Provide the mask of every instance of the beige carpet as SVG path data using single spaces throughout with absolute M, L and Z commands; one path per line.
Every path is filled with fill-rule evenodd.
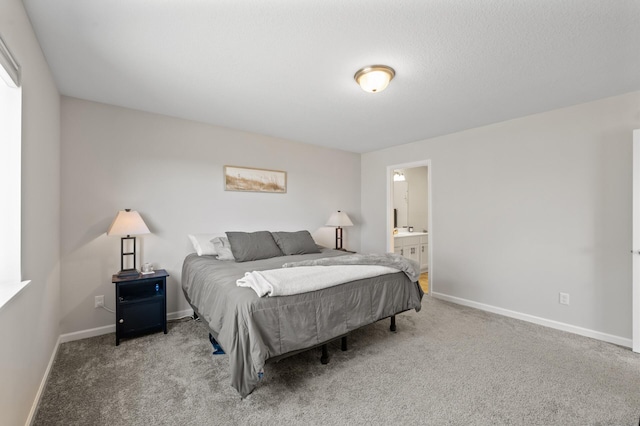
M 436 425 L 637 425 L 640 417 L 640 355 L 618 346 L 449 303 L 425 295 L 421 312 L 402 313 L 397 319 L 398 332 L 390 333 L 388 319 L 358 330 L 349 335 L 349 351 L 341 352 L 338 343 L 330 348 L 330 364 L 321 365 L 319 350 L 312 350 L 266 366 L 264 379 L 255 391 L 243 401 L 231 387 L 227 355 L 214 356 L 203 326 L 191 320 L 170 323 L 168 336 L 160 333 L 123 341 L 119 347 L 115 347 L 113 334 L 61 344 L 35 419 L 34 425 L 145 425 Z

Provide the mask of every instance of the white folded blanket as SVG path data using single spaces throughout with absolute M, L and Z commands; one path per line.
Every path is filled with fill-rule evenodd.
M 237 280 L 237 286 L 252 288 L 260 297 L 267 296 L 284 296 L 314 291 L 326 288 L 347 282 L 392 273 L 398 273 L 398 269 L 385 266 L 369 265 L 333 265 L 331 266 L 306 266 L 260 271 L 247 272 L 243 278 Z

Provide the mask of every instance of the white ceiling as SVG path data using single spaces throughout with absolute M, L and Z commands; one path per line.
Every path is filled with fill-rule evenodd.
M 163 0 L 23 0 L 61 93 L 69 96 L 188 119 L 303 142 L 357 152 L 366 152 L 640 89 L 640 0 Z M 361 66 L 381 63 L 394 67 L 397 75 L 385 92 L 374 94 L 362 92 L 352 77 Z

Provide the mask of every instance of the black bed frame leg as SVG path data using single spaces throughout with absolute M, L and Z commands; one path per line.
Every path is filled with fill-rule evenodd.
M 393 316 L 389 317 L 391 318 L 390 331 L 392 332 L 396 332 L 396 319 L 394 314 Z
M 341 350 L 343 351 L 347 351 L 347 336 L 343 336 L 341 339 Z
M 328 348 L 327 344 L 323 344 L 321 348 L 322 350 L 322 355 L 320 359 L 321 363 L 324 365 L 328 364 L 329 363 Z

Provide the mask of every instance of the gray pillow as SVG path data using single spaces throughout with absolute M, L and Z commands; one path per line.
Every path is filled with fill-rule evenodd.
M 211 240 L 215 248 L 217 255 L 217 260 L 235 260 L 235 259 L 232 253 L 228 238 L 224 237 L 216 237 Z
M 286 255 L 291 255 L 315 253 L 321 253 L 311 235 L 308 231 L 304 230 L 305 231 L 289 232 L 271 232 L 272 236 L 282 252 Z
M 234 257 L 237 262 L 242 262 L 270 258 L 284 255 L 274 240 L 270 232 L 266 231 L 252 232 L 254 233 L 238 232 L 226 232 L 231 248 Z

